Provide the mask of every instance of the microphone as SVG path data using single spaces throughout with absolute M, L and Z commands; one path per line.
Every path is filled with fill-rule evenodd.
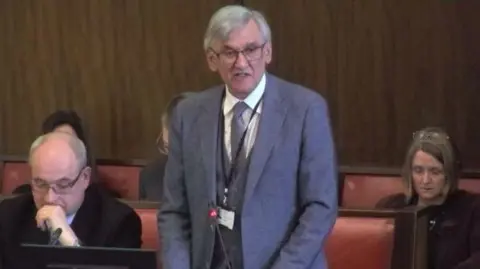
M 62 233 L 62 229 L 60 228 L 54 229 L 56 230 L 52 230 L 52 226 L 50 220 L 48 220 L 48 219 L 44 221 L 44 224 L 47 228 L 50 234 L 50 239 L 48 245 L 58 245 L 59 243 L 59 239 Z
M 218 236 L 219 241 L 221 250 L 224 257 L 224 261 L 223 262 L 219 268 L 232 269 L 232 266 L 226 249 L 222 234 L 221 233 L 218 220 L 219 216 L 218 211 L 219 211 L 217 207 L 213 206 L 212 202 L 209 207 L 210 207 L 208 214 L 209 219 L 211 220 L 211 224 L 212 228 L 214 228 Z

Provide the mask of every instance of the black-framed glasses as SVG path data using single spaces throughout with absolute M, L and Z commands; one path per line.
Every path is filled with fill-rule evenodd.
M 60 194 L 66 194 L 70 192 L 71 190 L 76 184 L 81 177 L 82 174 L 86 167 L 85 165 L 80 171 L 77 175 L 74 180 L 69 180 L 68 182 L 48 183 L 45 181 L 41 179 L 37 178 L 32 179 L 32 188 L 37 191 L 44 192 L 48 192 L 49 189 L 52 189 L 55 193 Z M 68 180 L 67 178 L 62 179 L 56 181 L 61 181 Z
M 264 44 L 258 45 L 251 45 L 241 50 L 238 50 L 231 48 L 226 49 L 221 52 L 217 52 L 212 48 L 209 49 L 222 61 L 226 63 L 232 64 L 236 62 L 237 61 L 240 54 L 244 54 L 242 55 L 249 61 L 255 61 L 260 59 L 263 55 L 263 50 L 267 42 L 262 43 Z

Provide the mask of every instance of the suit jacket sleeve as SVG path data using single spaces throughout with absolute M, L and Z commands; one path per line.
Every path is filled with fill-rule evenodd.
M 173 119 L 169 131 L 169 154 L 164 179 L 164 193 L 158 218 L 159 234 L 162 247 L 161 259 L 163 264 L 163 269 L 185 269 L 190 268 L 190 247 L 191 243 L 190 234 L 191 229 L 189 215 L 189 210 L 184 179 L 184 171 L 182 154 L 181 133 L 181 122 L 180 118 L 181 104 L 179 104 L 173 115 Z
M 474 200 L 475 205 L 473 206 L 472 219 L 472 223 L 470 224 L 469 239 L 470 251 L 471 255 L 468 259 L 462 262 L 457 266 L 453 269 L 476 269 L 480 268 L 480 201 L 478 197 Z
M 322 250 L 326 240 L 335 222 L 337 214 L 337 173 L 335 153 L 326 102 L 320 97 L 311 102 L 304 119 L 301 152 L 301 160 L 299 166 L 298 182 L 299 186 L 299 201 L 302 211 L 297 225 L 286 244 L 282 248 L 279 256 L 273 265 L 273 269 L 285 269 L 308 268 Z
M 141 221 L 138 215 L 133 211 L 125 217 L 120 223 L 116 233 L 112 238 L 111 246 L 119 248 L 141 248 L 142 242 L 142 228 Z

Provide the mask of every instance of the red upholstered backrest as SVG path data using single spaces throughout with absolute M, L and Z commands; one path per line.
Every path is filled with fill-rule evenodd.
M 342 192 L 342 207 L 353 208 L 373 208 L 379 200 L 392 194 L 399 193 L 403 191 L 402 181 L 400 176 L 389 176 L 369 174 L 346 174 L 344 180 L 344 184 Z M 480 193 L 480 179 L 468 179 L 466 178 L 459 181 L 459 188 L 465 190 L 476 193 Z
M 459 182 L 459 188 L 465 190 L 470 191 L 468 192 L 476 193 L 480 194 L 480 179 L 468 178 L 464 178 L 466 179 L 461 179 Z
M 29 184 L 31 179 L 31 175 L 30 166 L 25 162 L 4 162 L 3 167 L 2 179 L 1 186 L 1 195 L 7 195 L 12 194 L 13 190 L 19 186 L 25 184 Z
M 386 269 L 390 267 L 393 248 L 394 232 L 394 222 L 392 219 L 367 217 L 338 217 L 331 235 L 327 240 L 326 249 L 327 258 L 330 269 L 346 269 L 355 268 Z M 158 249 L 160 247 L 157 220 L 157 209 L 134 208 L 140 217 L 142 222 L 142 239 L 143 243 L 142 248 L 147 249 Z
M 139 184 L 139 174 L 141 167 L 137 166 L 106 165 L 98 165 L 97 167 L 100 181 L 104 182 L 107 187 L 120 195 L 120 198 L 130 200 L 138 200 Z
M 135 211 L 139 216 L 142 222 L 142 242 L 143 240 L 142 248 L 147 249 L 158 249 L 159 245 L 158 241 L 159 241 L 158 227 L 157 222 L 157 215 L 158 209 L 152 209 L 136 208 Z
M 361 217 L 338 217 L 331 235 L 328 239 L 326 245 L 326 253 L 329 269 L 348 269 L 357 268 L 380 269 L 389 269 L 390 267 L 394 245 L 394 220 L 385 218 Z
M 342 207 L 363 208 L 373 208 L 378 201 L 382 198 L 392 194 L 402 192 L 403 187 L 400 176 L 388 176 L 352 174 L 345 175 L 343 191 L 342 202 Z
M 123 199 L 134 200 L 138 199 L 139 181 L 139 174 L 141 167 L 137 166 L 107 165 L 97 165 L 100 180 L 104 182 L 106 186 L 119 194 Z M 31 178 L 31 173 L 30 168 L 27 162 L 18 161 L 4 161 L 2 170 L 1 194 L 7 195 L 12 193 L 13 190 L 22 184 L 29 183 Z

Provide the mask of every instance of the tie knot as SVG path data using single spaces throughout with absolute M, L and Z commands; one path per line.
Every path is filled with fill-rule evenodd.
M 234 117 L 237 118 L 241 117 L 243 113 L 248 107 L 246 103 L 241 101 L 236 103 L 233 109 Z

